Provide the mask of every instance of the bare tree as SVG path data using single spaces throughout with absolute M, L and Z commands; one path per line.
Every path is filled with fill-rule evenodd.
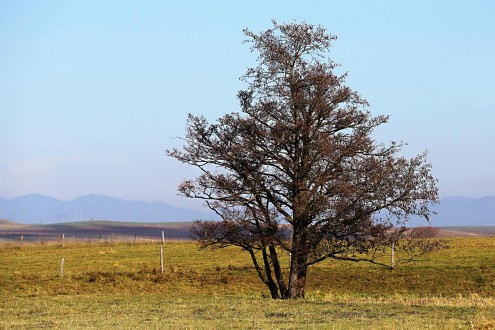
M 182 162 L 197 167 L 202 173 L 197 179 L 183 181 L 178 189 L 184 196 L 201 199 L 221 217 L 222 221 L 215 222 L 199 221 L 192 230 L 205 247 L 239 246 L 249 253 L 259 277 L 268 287 L 273 298 L 304 298 L 308 267 L 329 258 L 347 260 L 361 260 L 377 246 L 399 232 L 389 230 L 394 226 L 402 227 L 412 214 L 428 218 L 430 205 L 438 200 L 436 183 L 424 153 L 410 159 L 398 155 L 403 144 L 392 142 L 388 145 L 375 142 L 371 136 L 374 129 L 388 120 L 387 116 L 371 116 L 367 101 L 344 84 L 346 75 L 335 74 L 336 64 L 329 59 L 330 44 L 337 38 L 320 26 L 297 22 L 282 24 L 273 21 L 273 28 L 257 34 L 245 28 L 244 32 L 252 51 L 259 53 L 258 66 L 248 69 L 242 78 L 249 86 L 237 94 L 243 112 L 227 114 L 211 125 L 203 116 L 189 115 L 183 149 L 167 150 L 168 154 Z M 291 256 L 289 268 L 280 266 L 281 253 Z

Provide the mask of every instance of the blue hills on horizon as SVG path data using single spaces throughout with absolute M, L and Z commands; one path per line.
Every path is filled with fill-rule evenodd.
M 175 207 L 160 201 L 150 202 L 134 201 L 98 195 L 85 195 L 69 201 L 61 201 L 55 198 L 39 194 L 31 194 L 10 199 L 0 198 L 0 219 L 4 219 L 19 223 L 28 224 L 39 223 L 43 224 L 91 220 L 107 220 L 137 222 L 181 222 L 216 218 L 212 212 Z
M 212 212 L 207 210 L 201 211 L 184 208 L 175 207 L 160 201 L 150 203 L 141 201 L 133 201 L 98 195 L 85 195 L 69 201 L 61 201 L 52 197 L 36 194 L 31 194 L 10 199 L 0 198 L 0 218 L 26 224 L 40 223 L 44 224 L 88 220 L 107 220 L 137 222 L 183 222 L 201 219 L 215 219 L 219 218 Z M 487 196 L 480 198 L 456 197 L 448 197 L 440 199 L 440 203 L 432 208 L 438 213 L 430 218 L 431 226 L 437 227 L 450 226 L 495 226 L 495 196 Z M 424 226 L 429 224 L 423 219 L 414 217 L 406 225 L 411 226 Z

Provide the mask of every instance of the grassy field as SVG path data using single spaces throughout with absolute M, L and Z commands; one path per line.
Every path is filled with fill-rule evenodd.
M 405 265 L 393 270 L 362 263 L 328 261 L 311 268 L 308 276 L 307 299 L 303 301 L 274 301 L 266 297 L 267 291 L 257 278 L 246 254 L 234 248 L 215 251 L 201 250 L 192 242 L 167 242 L 164 247 L 165 270 L 161 274 L 159 262 L 160 245 L 151 243 L 68 243 L 64 247 L 54 244 L 31 244 L 5 243 L 0 245 L 0 328 L 117 328 L 244 329 L 495 329 L 495 238 L 449 238 L 450 249 L 437 252 L 418 262 Z M 61 261 L 64 257 L 64 272 L 61 278 Z

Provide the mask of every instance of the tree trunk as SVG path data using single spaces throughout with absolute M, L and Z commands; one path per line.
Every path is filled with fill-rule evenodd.
M 274 297 L 274 289 L 273 284 L 271 284 L 269 279 L 266 276 L 266 269 L 264 274 L 262 269 L 259 265 L 256 258 L 254 251 L 251 249 L 246 248 L 250 255 L 255 268 L 258 275 L 261 280 L 269 289 L 271 293 L 273 299 L 277 299 L 276 294 Z
M 305 288 L 308 265 L 307 267 L 305 259 L 303 263 L 295 262 L 291 263 L 291 268 L 289 282 L 289 287 L 287 295 L 288 299 L 305 299 Z
M 308 251 L 306 239 L 306 235 L 304 233 L 298 232 L 294 229 L 293 244 L 291 251 L 292 251 L 292 255 L 290 269 L 289 282 L 289 286 L 287 294 L 287 299 L 305 299 L 305 289 L 306 279 L 308 267 L 307 263 L 308 257 Z
M 263 260 L 265 268 L 261 268 L 257 261 L 256 256 L 253 250 L 249 248 L 245 248 L 249 253 L 257 273 L 262 282 L 267 286 L 270 291 L 271 297 L 274 299 L 278 299 L 285 298 L 285 294 L 286 290 L 285 287 L 279 289 L 279 288 L 273 279 L 267 252 L 265 247 L 262 251 Z
M 275 274 L 281 297 L 284 298 L 287 296 L 287 289 L 283 276 L 275 247 L 272 245 L 269 246 L 270 255 L 270 259 L 271 259 Z
M 279 291 L 278 288 L 277 284 L 273 281 L 272 274 L 270 266 L 270 263 L 268 259 L 268 255 L 265 247 L 264 249 L 263 247 L 262 252 L 265 268 L 265 272 L 267 281 L 265 283 L 268 287 L 271 293 L 272 298 L 275 299 L 280 299 Z

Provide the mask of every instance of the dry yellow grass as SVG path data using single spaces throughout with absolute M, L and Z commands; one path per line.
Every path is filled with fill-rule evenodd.
M 406 265 L 393 271 L 368 264 L 328 261 L 310 269 L 308 281 L 307 299 L 303 301 L 274 301 L 265 297 L 266 291 L 253 270 L 246 255 L 238 249 L 232 248 L 217 251 L 199 250 L 194 242 L 174 242 L 165 244 L 165 273 L 159 272 L 159 243 L 69 243 L 62 249 L 59 244 L 0 244 L 0 315 L 0 328 L 140 328 L 221 329 L 233 328 L 276 329 L 419 329 L 490 329 L 495 327 L 495 238 L 461 238 L 450 240 L 451 249 L 438 252 L 419 262 Z M 65 261 L 64 278 L 60 278 L 60 263 L 63 255 Z

